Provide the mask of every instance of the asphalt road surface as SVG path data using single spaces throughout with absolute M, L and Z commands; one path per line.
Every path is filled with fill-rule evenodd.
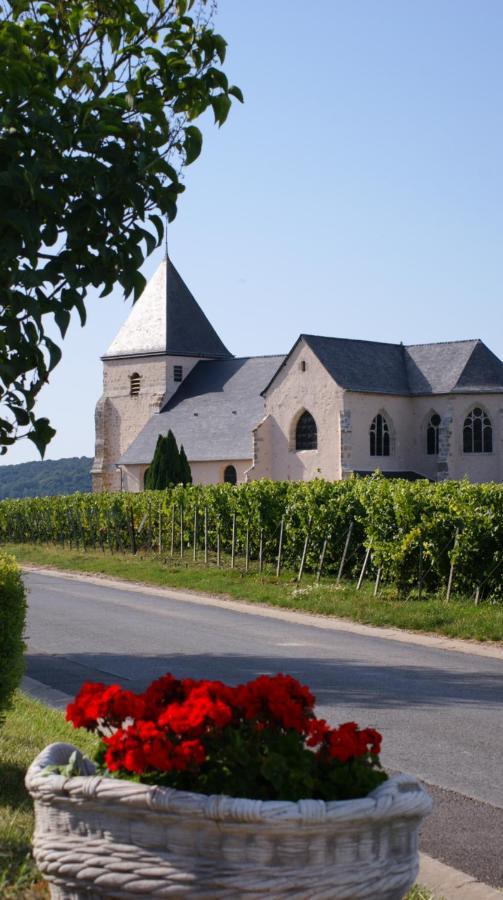
M 378 728 L 384 735 L 382 761 L 386 768 L 416 774 L 428 785 L 435 800 L 435 810 L 422 830 L 421 850 L 493 886 L 503 888 L 503 664 L 502 660 L 323 628 L 323 620 L 312 617 L 309 625 L 285 620 L 280 611 L 273 617 L 211 605 L 201 596 L 189 601 L 174 596 L 149 594 L 148 587 L 135 592 L 109 586 L 37 573 L 26 574 L 29 596 L 27 675 L 53 688 L 73 695 L 85 679 L 120 683 L 133 690 L 141 689 L 150 681 L 169 670 L 179 676 L 206 677 L 239 682 L 263 673 L 288 672 L 310 686 L 318 699 L 318 712 L 334 724 L 349 720 Z

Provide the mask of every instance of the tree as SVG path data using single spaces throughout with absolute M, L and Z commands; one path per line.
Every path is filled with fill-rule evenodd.
M 161 435 L 159 434 L 152 462 L 147 470 L 146 470 L 144 478 L 144 489 L 156 489 L 159 485 L 160 475 L 163 453 L 163 443 L 166 439 Z
M 165 489 L 171 485 L 180 483 L 185 484 L 192 483 L 191 469 L 182 444 L 180 452 L 173 432 L 169 429 L 167 437 L 159 434 L 152 462 L 144 475 L 144 489 L 160 490 Z
M 85 293 L 92 285 L 107 296 L 117 282 L 136 299 L 146 283 L 139 270 L 147 256 L 163 241 L 164 217 L 171 221 L 176 215 L 178 195 L 182 192 L 181 171 L 201 153 L 202 135 L 193 122 L 210 106 L 218 126 L 225 122 L 233 97 L 243 100 L 238 88 L 229 85 L 222 68 L 227 43 L 211 26 L 211 3 L 199 0 L 1 0 L 0 11 L 0 401 L 5 410 L 0 417 L 0 453 L 5 453 L 8 445 L 27 435 L 42 453 L 55 432 L 46 418 L 37 418 L 34 409 L 36 397 L 61 357 L 60 343 L 47 333 L 54 322 L 63 339 L 74 309 L 86 323 Z
M 192 483 L 192 477 L 190 465 L 187 458 L 184 448 L 182 443 L 180 450 L 180 467 L 181 481 L 184 485 Z
M 163 488 L 173 484 L 177 484 L 181 482 L 180 456 L 176 440 L 173 432 L 169 429 L 163 448 Z

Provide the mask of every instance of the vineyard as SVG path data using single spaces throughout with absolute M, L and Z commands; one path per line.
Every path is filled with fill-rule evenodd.
M 374 477 L 333 483 L 319 480 L 308 483 L 259 481 L 244 485 L 179 486 L 163 491 L 148 491 L 138 494 L 81 494 L 44 498 L 0 501 L 0 542 L 53 543 L 73 547 L 100 549 L 112 552 L 148 552 L 215 565 L 239 567 L 246 571 L 292 571 L 299 581 L 307 571 L 325 579 L 374 579 L 376 594 L 382 584 L 394 584 L 401 595 L 441 592 L 447 600 L 454 593 L 472 597 L 475 602 L 503 602 L 503 485 L 492 484 L 408 482 Z

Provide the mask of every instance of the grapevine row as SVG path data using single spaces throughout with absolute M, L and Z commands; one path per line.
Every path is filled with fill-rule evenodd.
M 460 482 L 429 483 L 424 481 L 411 482 L 374 477 L 333 483 L 317 480 L 307 483 L 259 481 L 243 485 L 177 486 L 167 490 L 138 493 L 88 494 L 0 501 L 0 542 L 49 542 L 114 551 L 156 551 L 168 557 L 172 552 L 189 554 L 196 537 L 196 552 L 202 554 L 205 540 L 213 553 L 217 546 L 222 554 L 244 555 L 246 546 L 251 559 L 260 557 L 271 565 L 277 560 L 280 535 L 282 564 L 296 571 L 304 555 L 305 571 L 317 572 L 322 557 L 324 576 L 337 576 L 351 525 L 349 544 L 344 564 L 344 575 L 356 577 L 370 546 L 369 575 L 381 569 L 383 581 L 394 583 L 403 594 L 420 585 L 426 591 L 444 591 L 454 571 L 456 593 L 477 594 L 478 598 L 503 599 L 503 485 Z

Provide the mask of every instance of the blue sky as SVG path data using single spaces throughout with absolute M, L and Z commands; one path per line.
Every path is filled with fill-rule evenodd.
M 502 296 L 503 274 L 503 153 L 502 76 L 503 5 L 500 0 L 319 0 L 315 5 L 296 0 L 220 0 L 216 26 L 229 42 L 226 71 L 245 93 L 245 106 L 236 105 L 223 129 L 213 128 L 209 115 L 203 122 L 205 141 L 202 157 L 186 171 L 186 191 L 169 234 L 170 256 L 228 347 L 236 356 L 287 352 L 300 332 L 411 343 L 480 337 L 503 358 Z M 84 330 L 74 321 L 64 347 L 64 358 L 38 402 L 39 415 L 48 415 L 58 432 L 46 456 L 93 455 L 94 433 L 93 407 L 101 391 L 101 357 L 130 309 L 118 294 L 110 299 L 89 298 L 89 322 Z M 0 460 L 5 464 L 38 458 L 35 449 L 26 440 Z M 159 252 L 146 263 L 144 274 L 151 274 L 160 257 Z

